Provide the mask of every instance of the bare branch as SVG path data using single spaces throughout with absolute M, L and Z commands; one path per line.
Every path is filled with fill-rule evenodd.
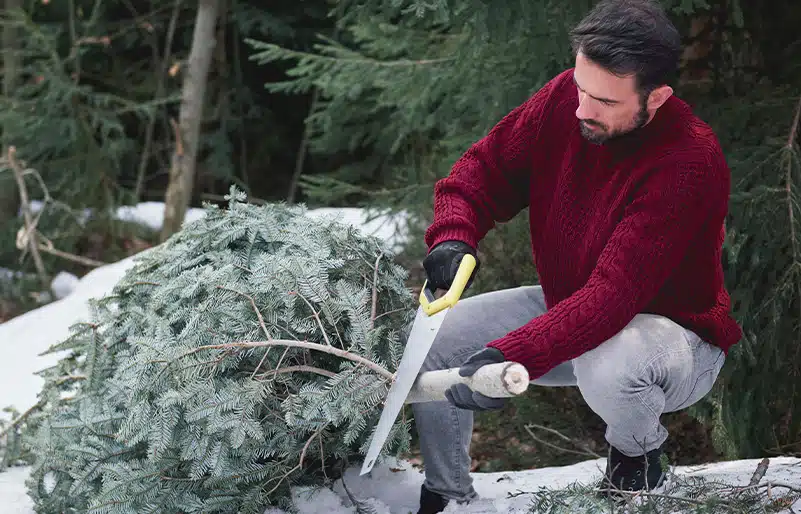
M 374 272 L 372 288 L 372 295 L 371 318 L 371 328 L 375 327 L 375 322 L 377 318 L 377 304 L 378 294 L 377 296 L 378 288 L 377 286 L 378 280 L 379 263 L 382 256 L 380 252 L 374 264 Z
M 250 302 L 252 307 L 256 314 L 259 321 L 260 326 L 265 336 L 269 340 L 273 339 L 267 330 L 262 315 L 256 305 L 255 301 L 253 297 L 247 294 L 233 289 L 218 285 L 216 287 L 217 289 L 226 290 L 247 298 Z
M 181 355 L 177 358 L 182 358 L 195 353 L 205 350 L 243 348 L 250 348 L 282 346 L 307 349 L 312 350 L 319 351 L 337 356 L 357 363 L 365 366 L 388 380 L 392 380 L 395 375 L 381 366 L 365 358 L 347 351 L 337 348 L 333 346 L 305 341 L 293 341 L 287 340 L 273 339 L 269 341 L 246 341 L 213 345 L 206 345 L 195 348 Z
M 44 240 L 44 242 L 35 242 L 37 248 L 42 251 L 77 263 L 93 267 L 99 267 L 104 266 L 108 263 L 73 254 L 60 250 L 56 249 L 50 240 L 34 229 L 33 234 L 24 233 L 22 228 L 17 235 L 17 247 L 19 248 L 32 239 L 36 239 L 37 236 Z
M 590 449 L 578 444 L 578 443 L 561 433 L 553 429 L 536 424 L 530 423 L 524 426 L 525 430 L 537 441 L 556 450 L 581 455 L 588 455 L 594 458 L 601 458 L 601 455 L 598 454 Z M 583 451 L 579 451 L 563 448 L 538 438 L 530 428 L 534 428 L 551 433 L 570 443 L 580 447 Z
M 749 485 L 752 486 L 757 485 L 762 479 L 766 473 L 768 469 L 770 460 L 767 458 L 763 458 L 758 465 L 750 480 Z
M 792 180 L 792 171 L 793 165 L 792 152 L 801 118 L 801 99 L 800 97 L 788 138 L 787 147 L 788 154 L 786 158 L 787 164 L 785 183 L 786 190 L 789 227 L 791 239 L 791 246 L 793 254 L 793 258 L 797 263 L 799 260 L 799 251 L 798 242 L 796 238 L 796 232 L 793 201 Z M 801 293 L 801 286 L 799 286 L 799 293 Z
M 332 379 L 337 374 L 327 370 L 307 365 L 297 365 L 295 366 L 290 366 L 273 370 L 266 371 L 262 374 L 263 376 L 275 374 L 279 374 L 297 372 L 312 372 Z
M 300 470 L 302 467 L 306 452 L 308 451 L 309 446 L 316 436 L 317 437 L 319 435 L 322 442 L 322 431 L 327 427 L 327 422 L 311 435 L 304 445 L 299 459 L 299 463 L 282 476 L 278 478 L 276 485 L 270 490 L 265 494 L 269 495 L 276 490 L 285 479 L 296 470 Z
M 16 158 L 16 147 L 10 146 L 7 151 L 7 160 L 14 174 L 17 184 L 19 192 L 27 237 L 27 244 L 32 256 L 38 274 L 43 286 L 47 286 L 49 280 L 34 237 L 32 237 L 35 230 L 35 225 L 32 218 L 28 193 L 23 176 L 23 170 Z
M 305 297 L 301 292 L 293 291 L 288 294 L 296 295 L 301 298 L 311 310 L 313 316 L 317 322 L 321 330 L 322 335 L 326 342 L 329 346 L 333 346 L 328 336 L 324 326 L 318 312 Z

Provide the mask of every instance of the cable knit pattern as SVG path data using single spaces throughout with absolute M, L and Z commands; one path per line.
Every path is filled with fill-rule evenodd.
M 434 219 L 425 236 L 429 248 L 444 240 L 459 239 L 475 247 L 496 223 L 507 221 L 529 206 L 532 250 L 549 311 L 488 345 L 500 349 L 507 359 L 526 365 L 532 379 L 604 342 L 624 328 L 639 313 L 656 313 L 670 318 L 726 351 L 742 337 L 741 329 L 730 316 L 730 299 L 723 282 L 721 255 L 731 176 L 714 133 L 679 98 L 671 97 L 647 126 L 606 145 L 594 145 L 582 139 L 575 113 L 577 101 L 571 70 L 564 71 L 500 121 L 487 136 L 474 144 L 455 164 L 449 176 L 436 183 Z

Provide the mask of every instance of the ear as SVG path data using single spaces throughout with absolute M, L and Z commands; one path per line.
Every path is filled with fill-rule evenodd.
M 654 111 L 663 105 L 670 97 L 673 93 L 673 88 L 667 85 L 659 86 L 651 92 L 648 98 L 647 107 L 649 111 Z

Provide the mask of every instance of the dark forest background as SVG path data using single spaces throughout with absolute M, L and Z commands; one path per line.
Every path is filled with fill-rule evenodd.
M 310 206 L 353 206 L 404 213 L 410 237 L 399 259 L 412 271 L 410 285 L 419 286 L 422 232 L 431 216 L 433 181 L 447 174 L 453 161 L 509 111 L 572 62 L 566 33 L 595 3 L 588 0 L 433 0 L 304 0 L 265 2 L 250 0 L 2 0 L 3 83 L 0 98 L 0 135 L 5 167 L 0 174 L 0 267 L 22 273 L 0 278 L 0 322 L 42 304 L 41 286 L 61 270 L 81 276 L 103 262 L 113 262 L 163 240 L 178 229 L 185 208 L 222 202 L 232 183 L 246 192 L 251 202 L 302 202 Z M 801 454 L 801 343 L 801 264 L 799 126 L 801 96 L 801 4 L 796 0 L 661 0 L 684 37 L 686 48 L 676 89 L 718 133 L 734 175 L 724 263 L 736 314 L 747 335 L 731 356 L 714 394 L 689 411 L 665 416 L 672 433 L 667 453 L 677 462 L 699 462 L 713 459 Z M 516 469 L 573 462 L 603 450 L 603 427 L 574 389 L 535 389 L 500 412 L 478 416 L 474 448 L 476 470 Z M 482 246 L 482 272 L 470 293 L 536 282 L 524 213 L 493 232 Z M 118 207 L 146 201 L 166 202 L 171 210 L 163 232 L 116 219 Z M 30 214 L 37 224 L 36 239 L 19 239 L 25 196 L 44 202 L 44 209 Z M 26 168 L 24 195 L 11 171 Z M 28 252 L 31 241 L 52 251 Z M 540 427 L 558 430 L 569 442 Z

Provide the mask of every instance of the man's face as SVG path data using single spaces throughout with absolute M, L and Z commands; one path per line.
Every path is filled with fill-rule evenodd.
M 574 79 L 577 89 L 579 106 L 576 111 L 582 134 L 588 141 L 599 144 L 642 127 L 650 120 L 653 113 L 667 98 L 663 89 L 671 89 L 666 86 L 659 88 L 646 97 L 640 94 L 636 88 L 636 80 L 633 75 L 621 77 L 613 74 L 586 58 L 582 53 L 578 52 L 575 64 Z

